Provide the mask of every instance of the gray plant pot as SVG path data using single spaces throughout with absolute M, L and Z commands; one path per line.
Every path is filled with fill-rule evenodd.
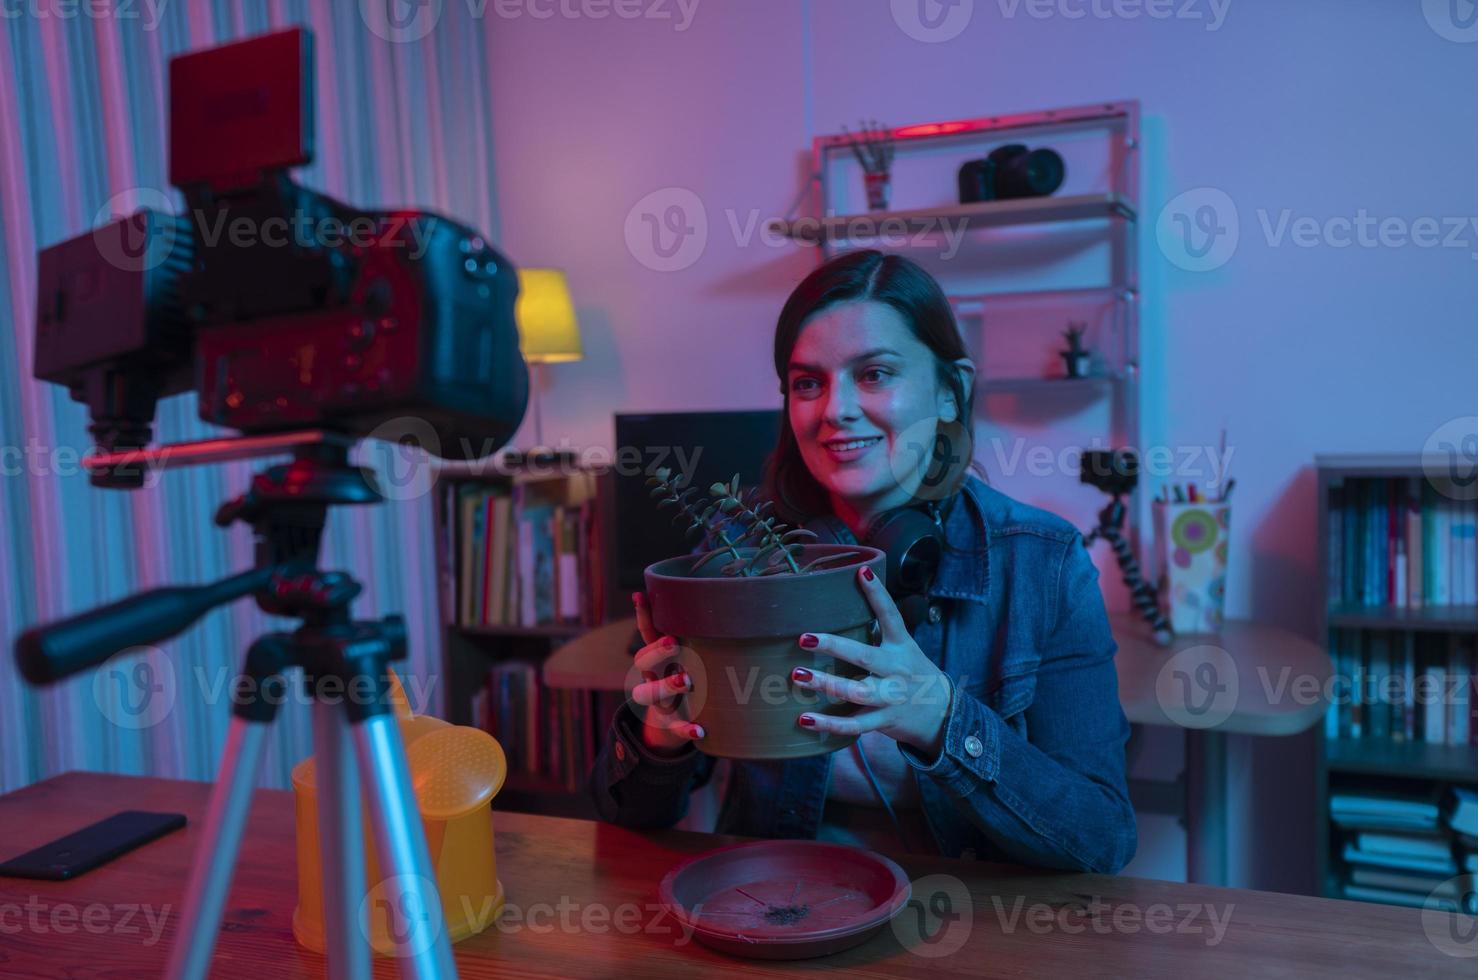
M 837 634 L 869 644 L 874 615 L 857 581 L 858 567 L 866 562 L 881 579 L 885 572 L 885 554 L 876 548 L 830 544 L 804 545 L 798 561 L 802 565 L 828 554 L 856 552 L 854 560 L 801 575 L 727 577 L 718 572 L 723 560 L 713 560 L 694 577 L 685 574 L 695 560 L 687 555 L 654 563 L 645 570 L 646 589 L 656 630 L 680 641 L 679 660 L 693 679 L 694 689 L 683 697 L 680 715 L 705 727 L 701 751 L 716 757 L 755 760 L 799 758 L 827 753 L 850 745 L 856 738 L 822 734 L 801 727 L 796 720 L 802 712 L 841 715 L 854 714 L 858 706 L 834 702 L 795 687 L 789 676 L 796 665 L 853 677 L 866 676 L 861 668 L 798 646 L 803 632 Z

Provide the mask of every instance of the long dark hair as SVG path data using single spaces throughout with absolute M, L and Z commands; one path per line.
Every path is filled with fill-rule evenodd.
M 938 380 L 955 398 L 965 445 L 952 447 L 973 461 L 973 386 L 966 386 L 953 362 L 968 355 L 950 305 L 937 281 L 914 261 L 875 250 L 858 250 L 837 256 L 810 273 L 792 292 L 779 316 L 774 337 L 774 363 L 784 401 L 779 438 L 765 465 L 765 493 L 781 520 L 797 526 L 832 509 L 829 494 L 805 465 L 789 421 L 788 367 L 792 351 L 805 324 L 821 311 L 841 303 L 864 300 L 884 303 L 897 311 L 916 337 L 933 352 Z M 952 475 L 946 498 L 951 503 L 969 474 L 963 467 Z

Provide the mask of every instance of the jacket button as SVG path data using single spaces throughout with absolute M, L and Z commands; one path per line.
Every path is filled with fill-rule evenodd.
M 617 759 L 624 761 L 626 757 L 626 748 L 623 742 L 619 741 L 615 741 L 614 751 Z
M 983 752 L 983 745 L 980 739 L 974 735 L 965 737 L 964 744 L 965 751 L 973 758 L 979 758 Z
M 939 623 L 942 617 L 942 612 L 939 606 L 931 604 L 928 608 L 927 616 L 928 620 L 931 624 L 935 624 Z

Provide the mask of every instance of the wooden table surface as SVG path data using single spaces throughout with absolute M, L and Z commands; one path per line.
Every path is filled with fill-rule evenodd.
M 1116 613 L 1108 617 L 1118 649 L 1115 659 L 1121 704 L 1130 723 L 1178 726 L 1181 722 L 1166 713 L 1166 700 L 1180 707 L 1182 698 L 1201 699 L 1206 693 L 1195 689 L 1188 694 L 1180 684 L 1163 685 L 1162 673 L 1177 655 L 1188 650 L 1214 648 L 1222 653 L 1215 655 L 1213 676 L 1219 684 L 1235 683 L 1234 699 L 1217 717 L 1216 730 L 1229 733 L 1285 737 L 1306 730 L 1323 718 L 1328 706 L 1324 696 L 1333 667 L 1325 649 L 1284 628 L 1242 620 L 1228 620 L 1220 634 L 1178 634 L 1168 648 L 1154 644 L 1148 624 L 1136 614 Z M 1194 653 L 1167 668 L 1193 674 L 1201 662 Z
M 1473 977 L 1477 960 L 1447 956 L 1428 940 L 1419 910 L 1123 877 L 1053 873 L 942 858 L 896 857 L 914 882 L 917 900 L 967 888 L 968 912 L 913 950 L 890 928 L 854 950 L 812 961 L 768 962 L 729 958 L 688 941 L 657 904 L 656 887 L 663 873 L 682 858 L 737 839 L 674 831 L 639 833 L 606 824 L 496 812 L 498 869 L 515 915 L 454 947 L 461 977 L 598 977 L 775 976 L 831 972 L 871 977 L 1147 977 L 1328 977 L 1332 978 Z M 123 808 L 184 811 L 191 825 L 68 883 L 0 878 L 0 977 L 115 978 L 159 976 L 178 927 L 178 908 L 210 787 L 204 783 L 71 772 L 0 797 L 0 859 L 8 858 Z M 211 977 L 276 978 L 323 976 L 324 959 L 297 946 L 290 925 L 295 898 L 293 801 L 286 791 L 257 791 L 216 954 Z M 376 976 L 396 976 L 392 960 L 377 960 Z

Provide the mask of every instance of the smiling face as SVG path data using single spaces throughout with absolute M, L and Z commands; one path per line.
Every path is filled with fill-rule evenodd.
M 804 463 L 832 498 L 834 511 L 856 530 L 870 516 L 909 502 L 922 479 L 930 455 L 937 420 L 954 421 L 958 410 L 954 396 L 939 382 L 935 357 L 892 306 L 874 301 L 856 301 L 826 308 L 804 323 L 790 355 L 787 380 L 789 421 Z

